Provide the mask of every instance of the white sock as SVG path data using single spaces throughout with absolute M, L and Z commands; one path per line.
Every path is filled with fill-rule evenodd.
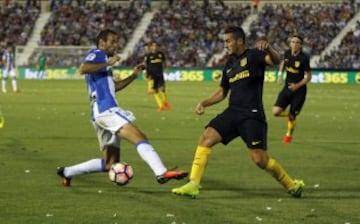
M 102 172 L 106 171 L 104 161 L 103 159 L 93 159 L 82 163 L 71 166 L 64 169 L 64 176 L 69 177 L 71 177 L 83 174 L 97 172 Z
M 4 79 L 3 78 L 1 83 L 2 91 L 5 92 L 6 92 L 6 80 Z
M 136 148 L 140 156 L 149 166 L 152 170 L 156 176 L 163 174 L 167 171 L 166 167 L 164 165 L 161 160 L 159 156 L 150 143 L 146 141 L 141 141 L 136 144 Z
M 12 80 L 12 85 L 13 91 L 17 91 L 17 80 L 15 79 Z

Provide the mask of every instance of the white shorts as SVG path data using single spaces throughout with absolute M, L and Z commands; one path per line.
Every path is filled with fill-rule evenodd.
M 109 131 L 104 129 L 99 126 L 94 122 L 92 122 L 94 128 L 97 135 L 98 140 L 100 149 L 100 151 L 104 150 L 106 146 L 114 146 L 112 147 L 120 148 L 120 140 L 119 136 L 116 135 Z
M 126 111 L 118 107 L 115 107 L 101 113 L 92 113 L 95 115 L 94 118 L 93 125 L 97 134 L 98 139 L 100 147 L 100 150 L 103 150 L 105 146 L 110 145 L 120 148 L 120 139 L 116 132 L 127 123 L 132 122 L 136 119 L 131 111 Z M 93 109 L 97 110 L 95 103 Z
M 8 69 L 10 70 L 6 69 L 3 69 L 2 73 L 2 77 L 5 78 L 10 77 L 8 76 L 12 77 L 16 77 L 16 74 L 15 69 Z

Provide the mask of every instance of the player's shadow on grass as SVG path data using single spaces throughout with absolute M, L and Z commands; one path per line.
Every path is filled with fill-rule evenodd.
M 211 199 L 218 199 L 216 198 L 222 199 L 226 198 L 231 199 L 258 198 L 277 198 L 281 197 L 286 196 L 286 192 L 279 185 L 279 188 L 267 188 L 251 187 L 251 183 L 248 183 L 247 186 L 240 186 L 239 187 L 240 183 L 229 184 L 220 180 L 207 179 L 202 182 L 204 182 L 204 186 L 202 190 L 200 190 L 202 198 Z
M 235 184 L 234 185 L 222 182 L 217 180 L 207 179 L 206 182 L 206 188 L 202 191 L 209 191 L 209 195 L 203 197 L 210 198 L 234 198 L 232 199 L 241 198 L 281 198 L 292 197 L 288 195 L 285 189 L 284 190 L 280 184 L 279 187 L 266 187 L 262 188 L 258 186 L 255 188 L 251 187 L 251 183 L 247 183 L 246 187 Z M 318 188 L 308 187 L 305 186 L 303 193 L 302 199 L 360 199 L 360 195 L 357 187 L 343 187 L 335 189 Z

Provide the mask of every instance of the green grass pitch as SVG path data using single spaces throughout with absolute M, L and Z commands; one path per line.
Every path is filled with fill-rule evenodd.
M 133 146 L 126 142 L 122 141 L 122 159 L 133 166 L 135 175 L 130 184 L 121 188 L 110 183 L 106 173 L 86 175 L 74 179 L 70 188 L 61 187 L 55 173 L 56 167 L 70 165 L 101 156 L 95 134 L 89 120 L 89 105 L 84 80 L 55 80 L 41 81 L 19 80 L 20 93 L 0 94 L 0 103 L 5 119 L 5 125 L 0 131 L 0 223 L 5 224 L 23 223 L 30 224 L 48 223 L 145 224 L 251 223 L 283 224 L 353 224 L 360 223 L 360 182 L 359 178 L 360 144 L 360 85 L 310 84 L 307 101 L 299 118 L 292 145 L 285 145 L 281 143 L 286 127 L 285 119 L 271 117 L 271 107 L 280 88 L 277 84 L 264 84 L 264 101 L 269 125 L 268 134 L 269 154 L 279 160 L 293 178 L 304 178 L 306 186 L 302 199 L 291 198 L 275 180 L 251 162 L 244 144 L 239 138 L 226 147 L 219 145 L 214 148 L 202 184 L 202 191 L 196 200 L 175 196 L 170 193 L 171 188 L 184 184 L 186 180 L 169 182 L 164 185 L 158 185 L 151 171 L 137 154 Z M 209 108 L 204 116 L 196 116 L 193 111 L 197 102 L 212 93 L 219 83 L 213 82 L 167 82 L 172 111 L 157 112 L 153 97 L 146 94 L 146 82 L 136 81 L 117 95 L 121 107 L 133 111 L 137 118 L 136 123 L 147 135 L 169 169 L 176 165 L 189 171 L 198 138 L 207 122 L 225 107 L 227 101 Z

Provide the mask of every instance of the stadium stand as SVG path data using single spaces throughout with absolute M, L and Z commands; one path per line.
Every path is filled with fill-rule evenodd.
M 334 49 L 330 52 L 322 57 L 317 67 L 322 68 L 330 69 L 335 68 L 350 68 L 360 70 L 360 47 L 359 49 L 360 43 L 360 20 L 358 20 L 355 29 L 348 32 L 343 39 L 338 47 Z
M 355 44 L 359 41 L 354 35 L 358 33 L 354 31 L 344 36 L 345 42 L 325 54 L 325 49 L 346 27 L 353 17 L 359 17 L 357 2 L 349 0 L 333 0 L 325 1 L 297 0 L 293 1 L 277 0 L 260 1 L 257 12 L 253 13 L 251 1 L 247 0 L 240 1 L 221 1 L 189 0 L 169 1 L 161 0 L 155 1 L 134 0 L 130 1 L 111 1 L 105 2 L 93 1 L 81 2 L 80 7 L 78 2 L 65 1 L 61 4 L 52 5 L 51 15 L 41 34 L 34 51 L 27 58 L 23 65 L 35 65 L 39 54 L 47 54 L 50 66 L 78 66 L 84 51 L 89 48 L 93 43 L 91 39 L 101 27 L 109 26 L 121 31 L 120 45 L 127 51 L 120 52 L 124 57 L 123 65 L 130 66 L 141 60 L 146 51 L 146 45 L 150 40 L 154 40 L 162 44 L 172 67 L 196 67 L 217 66 L 222 64 L 223 47 L 221 31 L 226 24 L 240 25 L 244 27 L 251 45 L 258 36 L 266 36 L 275 43 L 278 49 L 284 50 L 287 45 L 287 36 L 293 32 L 298 32 L 305 36 L 305 51 L 311 54 L 314 58 L 320 58 L 314 66 L 338 69 L 348 69 L 358 65 L 353 60 L 358 59 L 357 52 L 353 49 L 347 51 L 349 55 L 344 60 L 348 63 L 334 63 L 337 57 L 345 57 L 343 52 L 337 54 L 348 45 L 351 39 Z M 31 9 L 31 19 L 27 13 L 21 13 L 26 7 L 18 5 L 17 14 L 22 14 L 26 23 L 21 23 L 23 27 L 16 43 L 26 48 L 35 22 L 39 15 L 39 8 Z M 14 39 L 3 33 L 19 32 L 18 23 L 13 26 L 5 26 L 0 37 L 0 45 Z M 9 23 L 17 20 L 7 20 L 5 15 L 0 17 L 1 24 Z M 144 25 L 144 13 L 150 21 Z M 145 30 L 141 32 L 134 32 L 140 27 Z M 1 14 L 6 11 L 2 5 Z M 149 1 L 152 6 L 149 12 Z M 16 26 L 18 31 L 12 31 Z M 219 56 L 214 60 L 215 54 Z
M 33 29 L 35 23 L 40 13 L 40 8 L 35 6 L 26 5 L 15 2 L 11 2 L 8 4 L 4 3 L 0 5 L 0 46 L 3 47 L 8 43 L 12 43 L 15 45 L 25 45 Z
M 269 40 L 275 43 L 279 43 L 276 48 L 284 50 L 287 46 L 287 39 L 290 33 L 298 33 L 305 36 L 304 43 L 309 54 L 314 55 L 319 55 L 339 32 L 344 28 L 346 24 L 354 15 L 354 9 L 346 2 L 339 4 L 312 4 L 308 5 L 303 3 L 299 4 L 279 4 L 277 5 L 265 4 L 262 10 L 259 14 L 258 19 L 255 23 L 251 25 L 251 29 L 249 37 L 250 41 L 254 42 L 258 36 L 267 36 Z
M 231 7 L 224 5 L 217 1 L 213 3 L 206 2 L 207 4 L 198 4 L 193 0 L 187 1 L 177 1 L 172 4 L 172 7 L 162 7 L 155 15 L 145 34 L 135 48 L 134 53 L 125 61 L 125 65 L 130 65 L 142 60 L 142 56 L 146 51 L 146 44 L 153 40 L 163 45 L 168 57 L 169 63 L 174 67 L 204 67 L 213 54 L 222 50 L 221 29 L 230 22 L 235 25 L 241 25 L 247 16 L 250 15 L 251 9 L 249 4 L 237 4 Z M 142 54 L 137 53 L 142 51 Z

